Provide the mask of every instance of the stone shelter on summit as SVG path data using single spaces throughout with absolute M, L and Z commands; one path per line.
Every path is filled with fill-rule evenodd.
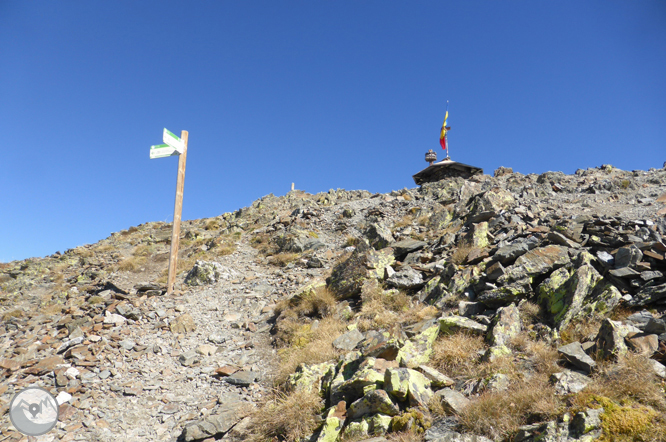
M 413 179 L 418 186 L 430 182 L 434 182 L 453 177 L 461 177 L 466 179 L 478 174 L 483 174 L 483 169 L 451 160 L 448 156 L 442 160 L 436 163 L 436 154 L 431 148 L 426 154 L 426 161 L 430 163 L 428 167 L 413 175 Z

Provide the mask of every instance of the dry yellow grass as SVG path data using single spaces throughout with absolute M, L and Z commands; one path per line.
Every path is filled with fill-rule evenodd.
M 528 423 L 548 420 L 557 416 L 563 409 L 564 405 L 560 397 L 556 396 L 553 387 L 549 382 L 546 375 L 536 374 L 526 381 L 513 383 L 507 391 L 483 393 L 469 404 L 458 417 L 461 424 L 467 431 L 486 436 L 494 440 L 503 440 L 516 431 L 520 426 Z
M 339 336 L 347 330 L 344 322 L 337 318 L 331 316 L 321 320 L 314 326 L 310 324 L 295 326 L 291 331 L 291 346 L 280 349 L 278 353 L 280 361 L 275 380 L 276 385 L 282 384 L 287 378 L 301 364 L 316 364 L 328 361 L 337 357 L 341 352 L 332 346 L 332 342 Z
M 147 258 L 144 256 L 134 256 L 121 261 L 118 265 L 118 270 L 122 271 L 135 272 L 139 272 L 147 262 Z
M 269 263 L 270 263 L 279 267 L 284 267 L 293 262 L 300 256 L 298 253 L 279 253 L 269 258 Z
M 464 377 L 468 377 L 476 372 L 479 364 L 479 352 L 485 348 L 483 337 L 461 333 L 449 335 L 441 335 L 435 342 L 433 346 L 433 353 L 431 357 L 430 362 L 433 366 L 448 376 L 456 377 L 460 376 Z
M 416 302 L 409 296 L 403 292 L 399 291 L 385 291 L 378 286 L 369 290 L 362 294 L 362 306 L 360 311 L 356 316 L 359 329 L 363 331 L 380 328 L 393 328 L 415 323 L 425 319 L 429 319 L 438 316 L 439 312 L 435 307 Z
M 408 226 L 412 224 L 413 220 L 414 220 L 412 215 L 405 215 L 399 220 L 394 223 L 394 228 L 400 228 Z
M 296 390 L 288 394 L 276 391 L 263 406 L 253 413 L 249 441 L 254 442 L 269 442 L 276 441 L 295 442 L 312 433 L 319 424 L 318 417 L 323 407 L 323 401 L 317 392 L 300 390 Z
M 459 245 L 451 256 L 450 259 L 451 262 L 458 265 L 463 264 L 466 260 L 470 252 L 474 247 L 468 243 L 464 243 Z
M 584 317 L 572 322 L 560 331 L 560 337 L 562 344 L 567 344 L 573 342 L 583 342 L 593 340 L 598 332 L 603 318 L 595 315 Z

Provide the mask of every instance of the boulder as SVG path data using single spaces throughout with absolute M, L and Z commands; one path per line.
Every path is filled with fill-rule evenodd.
M 626 335 L 625 342 L 627 344 L 628 348 L 649 358 L 659 349 L 659 344 L 658 335 L 654 334 L 636 333 L 631 333 L 631 332 Z
M 452 414 L 457 414 L 461 413 L 464 409 L 471 402 L 464 395 L 457 391 L 450 388 L 445 388 L 438 391 L 434 394 L 440 401 L 443 408 L 447 413 Z
M 405 367 L 414 368 L 422 364 L 428 363 L 431 355 L 434 342 L 439 334 L 440 330 L 440 323 L 434 323 L 426 329 L 409 339 L 405 341 L 404 345 L 399 349 L 396 359 L 400 365 Z
M 403 266 L 402 269 L 390 276 L 386 281 L 388 285 L 401 289 L 411 290 L 422 287 L 424 283 L 422 274 L 409 266 Z
M 371 415 L 379 413 L 390 416 L 394 416 L 400 413 L 399 408 L 391 399 L 386 391 L 380 389 L 376 390 L 373 390 L 367 393 L 361 398 L 353 402 L 349 408 L 347 415 L 349 419 L 356 419 L 366 415 Z
M 418 370 L 430 381 L 432 386 L 436 388 L 450 387 L 450 386 L 454 385 L 455 381 L 444 374 L 435 369 L 425 365 L 419 365 Z
M 506 284 L 494 289 L 484 291 L 477 296 L 477 301 L 482 303 L 492 309 L 507 305 L 528 297 L 532 294 L 531 282 L 529 278 L 525 278 L 509 284 Z
M 642 260 L 643 254 L 639 248 L 632 244 L 632 245 L 624 247 L 620 247 L 617 252 L 615 256 L 614 265 L 617 270 L 624 267 L 632 267 Z
M 513 262 L 520 256 L 525 254 L 530 250 L 529 245 L 525 242 L 516 242 L 511 244 L 503 246 L 498 249 L 493 256 L 493 260 L 505 265 Z
M 417 407 L 427 407 L 428 402 L 432 397 L 432 392 L 430 388 L 431 383 L 424 375 L 417 371 L 407 368 L 388 368 L 385 373 L 384 384 L 384 389 L 389 393 L 401 401 L 408 400 L 410 406 Z
M 522 328 L 522 324 L 518 308 L 513 303 L 510 306 L 499 308 L 493 319 L 486 335 L 486 339 L 491 346 L 505 346 L 509 344 L 510 340 L 521 332 Z
M 225 269 L 220 263 L 197 260 L 194 266 L 188 273 L 185 279 L 185 284 L 192 286 L 200 286 L 214 283 L 220 279 L 225 272 Z
M 276 237 L 275 242 L 278 247 L 278 252 L 299 253 L 329 248 L 331 247 L 322 241 L 317 233 L 292 227 L 287 233 Z
M 620 303 L 621 295 L 618 289 L 603 278 L 591 265 L 585 264 L 571 273 L 565 267 L 556 270 L 538 286 L 538 301 L 543 307 L 549 319 L 556 328 L 562 329 L 573 320 L 596 311 L 603 313 L 607 313 Z
M 391 248 L 377 251 L 369 249 L 362 241 L 349 258 L 335 267 L 330 276 L 326 281 L 329 287 L 337 295 L 339 299 L 346 299 L 360 294 L 364 283 L 370 279 L 381 280 L 384 276 L 386 267 L 391 265 L 395 260 Z
M 566 395 L 579 392 L 585 388 L 591 381 L 591 378 L 575 371 L 565 370 L 565 371 L 552 374 L 550 378 L 550 381 L 554 386 L 556 394 L 561 395 Z
M 511 207 L 515 204 L 515 200 L 512 194 L 506 190 L 498 187 L 494 187 L 484 192 L 473 197 L 470 206 L 470 217 L 485 212 L 491 212 L 498 213 Z
M 331 381 L 335 375 L 336 371 L 336 365 L 332 363 L 323 362 L 325 363 L 311 365 L 301 364 L 297 367 L 294 373 L 290 375 L 287 381 L 287 386 L 291 389 L 302 389 L 309 390 L 315 387 L 325 398 L 328 394 L 328 390 Z
M 559 355 L 565 359 L 566 361 L 589 374 L 596 368 L 596 362 L 589 356 L 585 352 L 580 342 L 572 342 L 572 343 L 562 346 L 557 349 Z
M 394 238 L 389 228 L 381 223 L 373 223 L 365 230 L 365 235 L 368 239 L 371 246 L 378 250 L 386 247 L 390 244 L 394 242 Z
M 364 335 L 357 329 L 355 328 L 348 332 L 341 335 L 333 341 L 332 345 L 336 348 L 341 350 L 350 351 L 354 349 L 357 345 L 360 342 L 364 339 Z
M 393 250 L 395 258 L 399 259 L 410 253 L 419 250 L 427 246 L 427 243 L 423 241 L 411 239 L 407 239 L 395 242 L 390 245 Z
M 639 329 L 633 326 L 625 325 L 618 321 L 613 321 L 607 318 L 602 321 L 600 329 L 596 338 L 597 349 L 604 358 L 608 358 L 621 356 L 627 352 L 627 347 L 624 341 L 624 338 L 631 332 L 640 333 Z
M 645 306 L 663 300 L 666 296 L 666 283 L 663 284 L 645 287 L 638 292 L 629 303 L 629 305 L 634 306 Z
M 323 426 L 315 442 L 336 442 L 344 423 L 344 417 L 340 415 L 338 406 L 333 406 L 325 414 Z M 344 405 L 344 401 L 340 403 Z
M 383 332 L 372 330 L 365 333 L 365 339 L 359 343 L 358 347 L 364 356 L 369 356 L 377 358 L 382 358 L 391 361 L 395 360 L 400 349 L 400 345 L 398 341 L 390 336 L 389 332 Z
M 529 277 L 530 278 L 548 273 L 570 263 L 568 248 L 557 245 L 550 245 L 533 249 L 518 258 L 514 264 L 505 269 L 505 274 L 498 279 L 499 283 L 503 284 Z

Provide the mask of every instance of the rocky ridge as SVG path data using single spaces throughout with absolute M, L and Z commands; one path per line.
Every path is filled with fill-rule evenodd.
M 648 362 L 658 395 L 664 401 L 663 379 L 666 375 L 666 276 L 666 170 L 626 172 L 606 165 L 568 175 L 556 172 L 525 176 L 505 168 L 467 180 L 451 179 L 386 194 L 339 190 L 313 195 L 295 190 L 283 197 L 267 196 L 231 214 L 183 223 L 177 296 L 164 297 L 163 285 L 171 226 L 152 222 L 120 232 L 100 242 L 47 257 L 0 264 L 2 402 L 2 440 L 22 440 L 9 421 L 7 407 L 13 394 L 29 384 L 45 387 L 60 397 L 60 423 L 41 440 L 244 440 L 258 436 L 253 423 L 277 383 L 287 392 L 316 389 L 323 402 L 311 434 L 300 435 L 301 441 L 384 440 L 410 430 L 416 440 L 440 441 L 475 440 L 591 440 L 608 437 L 610 415 L 630 412 L 617 399 L 598 396 L 582 405 L 561 404 L 556 414 L 530 414 L 505 432 L 470 427 L 466 417 L 488 394 L 499 394 L 531 379 L 531 369 L 467 375 L 449 373 L 437 362 L 437 342 L 454 335 L 480 336 L 484 343 L 474 358 L 489 365 L 530 360 L 515 341 L 520 337 L 550 346 L 559 357 L 549 381 L 554 393 L 575 402 L 612 361 L 637 352 Z M 294 346 L 292 323 L 298 320 L 306 337 L 295 346 L 304 346 L 325 318 L 336 318 L 344 327 L 328 343 L 337 358 L 301 364 L 285 380 L 274 375 L 288 345 Z M 375 299 L 408 299 L 389 324 L 368 308 Z M 642 414 L 655 417 L 642 428 L 660 425 L 661 404 L 628 397 Z M 326 312 L 302 308 L 325 289 L 335 295 L 335 305 Z M 595 326 L 582 337 L 571 331 L 592 318 Z

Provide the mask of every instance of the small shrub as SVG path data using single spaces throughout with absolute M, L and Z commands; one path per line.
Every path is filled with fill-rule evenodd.
M 295 442 L 312 433 L 320 423 L 318 417 L 323 407 L 323 402 L 318 393 L 313 391 L 296 390 L 288 394 L 280 392 L 274 392 L 271 398 L 260 408 L 252 414 L 249 441 L 254 442 L 263 442 L 278 441 Z

